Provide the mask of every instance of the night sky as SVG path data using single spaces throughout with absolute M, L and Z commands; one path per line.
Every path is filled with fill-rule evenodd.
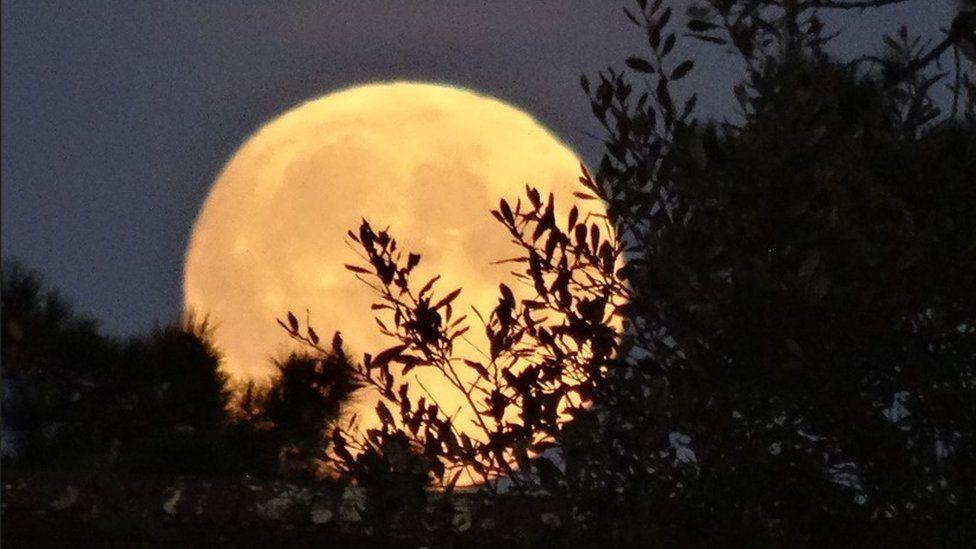
M 524 108 L 568 143 L 588 162 L 598 161 L 601 147 L 581 132 L 596 132 L 587 103 L 578 86 L 579 77 L 642 52 L 643 35 L 622 16 L 622 3 L 608 0 L 508 1 L 420 1 L 244 2 L 216 1 L 96 2 L 4 0 L 2 10 L 2 253 L 42 272 L 80 311 L 95 316 L 110 333 L 130 334 L 176 318 L 180 312 L 183 253 L 196 215 L 217 172 L 248 135 L 269 119 L 308 99 L 361 82 L 407 79 L 458 84 Z M 849 29 L 834 47 L 841 54 L 854 48 L 877 52 L 878 32 L 893 32 L 903 23 L 932 37 L 952 19 L 948 0 L 917 0 L 870 17 L 848 12 L 833 22 Z M 734 116 L 730 91 L 739 67 L 718 49 L 687 44 L 675 56 L 703 51 L 697 70 L 684 84 L 700 93 L 700 112 L 712 116 Z

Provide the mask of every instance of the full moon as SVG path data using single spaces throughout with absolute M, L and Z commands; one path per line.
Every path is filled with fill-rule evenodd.
M 277 322 L 289 309 L 303 319 L 307 309 L 311 323 L 326 342 L 338 330 L 353 358 L 375 353 L 396 343 L 378 331 L 370 305 L 378 300 L 371 290 L 342 266 L 361 262 L 343 240 L 366 217 L 375 228 L 388 228 L 402 248 L 423 256 L 413 278 L 420 284 L 439 273 L 438 296 L 462 287 L 454 306 L 458 316 L 474 307 L 486 314 L 496 306 L 501 281 L 516 289 L 510 266 L 491 263 L 519 254 L 501 225 L 488 213 L 503 197 L 511 201 L 524 195 L 525 184 L 555 195 L 558 214 L 564 219 L 578 187 L 580 161 L 570 149 L 527 113 L 496 99 L 459 88 L 421 83 L 399 82 L 352 87 L 306 102 L 266 124 L 246 140 L 218 175 L 194 225 L 185 261 L 184 308 L 208 315 L 215 325 L 215 339 L 224 356 L 224 369 L 236 379 L 263 378 L 273 372 L 270 359 L 297 348 Z M 480 344 L 476 321 L 469 334 Z

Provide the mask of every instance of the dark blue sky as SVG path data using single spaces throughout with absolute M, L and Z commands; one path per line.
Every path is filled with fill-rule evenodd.
M 240 143 L 261 124 L 302 101 L 353 84 L 379 80 L 412 79 L 460 84 L 520 106 L 552 129 L 591 163 L 599 158 L 600 148 L 580 133 L 595 130 L 577 79 L 641 51 L 642 37 L 622 16 L 623 3 L 610 0 L 426 1 L 238 2 L 226 1 L 75 1 L 3 0 L 2 15 L 2 253 L 39 270 L 84 312 L 96 316 L 111 333 L 132 333 L 178 317 L 183 253 L 194 218 L 215 175 Z M 948 0 L 917 0 L 871 17 L 849 12 L 833 22 L 849 29 L 834 49 L 876 51 L 878 32 L 892 32 L 904 23 L 932 35 L 952 18 Z M 739 69 L 732 59 L 709 47 L 699 58 L 699 69 L 685 83 L 700 92 L 700 111 L 720 116 L 731 112 L 730 88 Z M 683 53 L 699 53 L 700 46 L 687 46 Z

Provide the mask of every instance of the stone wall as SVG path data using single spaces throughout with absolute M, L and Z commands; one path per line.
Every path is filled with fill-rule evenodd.
M 547 509 L 551 502 L 539 497 L 505 496 L 494 501 L 472 494 L 456 494 L 448 499 L 439 494 L 427 494 L 427 509 L 406 509 L 381 524 L 366 519 L 369 502 L 363 490 L 325 485 L 304 485 L 247 478 L 232 478 L 18 473 L 3 471 L 2 536 L 5 547 L 46 545 L 56 543 L 74 546 L 93 543 L 154 545 L 319 547 L 350 544 L 412 547 L 454 545 L 459 547 L 492 546 L 503 541 L 514 546 L 540 546 L 539 540 L 559 526 L 558 514 Z

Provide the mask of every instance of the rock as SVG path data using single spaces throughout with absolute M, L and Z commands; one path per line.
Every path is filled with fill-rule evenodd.
M 464 532 L 470 529 L 472 525 L 472 521 L 471 510 L 464 500 L 454 502 L 454 512 L 452 518 L 452 528 L 457 532 Z
M 289 507 L 291 502 L 284 497 L 278 497 L 266 501 L 263 503 L 256 504 L 255 509 L 257 514 L 264 518 L 272 520 L 281 520 Z
M 332 511 L 328 509 L 316 508 L 311 511 L 311 522 L 314 524 L 326 524 L 332 521 L 333 515 Z
M 355 487 L 348 487 L 343 492 L 339 510 L 339 519 L 344 522 L 358 522 L 362 520 L 361 513 L 365 509 L 366 499 L 366 494 L 362 489 Z
M 55 500 L 50 503 L 50 507 L 55 510 L 61 511 L 70 507 L 76 503 L 79 495 L 78 490 L 72 486 L 68 486 L 64 495 Z
M 177 511 L 176 510 L 177 505 L 182 497 L 182 493 L 180 489 L 176 488 L 173 493 L 173 494 L 168 500 L 163 503 L 163 511 L 170 515 L 175 515 Z
M 540 519 L 543 524 L 551 528 L 557 528 L 561 525 L 561 521 L 559 517 L 554 513 L 545 513 L 541 515 Z

